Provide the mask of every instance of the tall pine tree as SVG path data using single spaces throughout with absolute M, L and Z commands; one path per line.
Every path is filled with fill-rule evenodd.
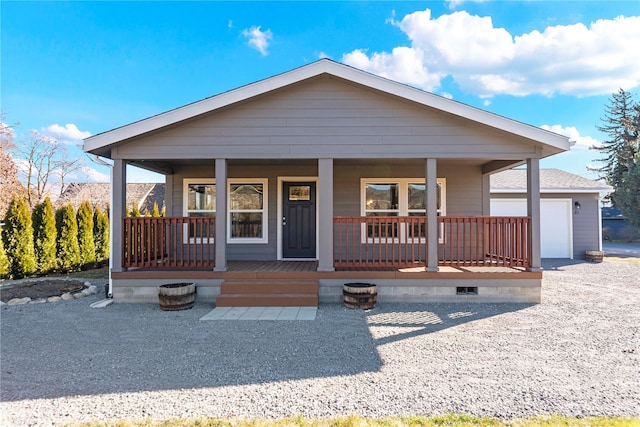
M 57 232 L 56 230 L 55 215 L 52 203 L 48 195 L 43 202 L 35 206 L 32 215 L 34 234 L 34 245 L 38 271 L 43 274 L 53 271 L 57 268 L 56 243 Z
M 77 269 L 80 264 L 80 253 L 78 241 L 78 231 L 77 222 L 73 207 L 70 203 L 59 208 L 56 212 L 57 244 L 57 253 L 60 271 L 71 271 Z
M 76 217 L 78 226 L 78 240 L 80 252 L 80 265 L 82 269 L 92 268 L 94 266 L 96 259 L 94 237 L 94 231 L 93 210 L 88 200 L 84 200 L 79 206 Z
M 636 227 L 640 227 L 640 152 L 635 157 L 634 162 L 628 165 L 627 169 L 622 175 L 621 184 L 615 190 L 613 194 L 616 204 L 621 210 L 623 217 Z
M 17 279 L 33 274 L 36 270 L 36 259 L 34 250 L 33 231 L 32 221 L 30 211 L 26 200 L 22 197 L 14 196 L 9 205 L 5 219 L 5 223 L 2 230 L 2 237 L 9 264 L 8 275 L 10 278 Z
M 629 169 L 629 165 L 634 162 L 635 156 L 639 149 L 638 135 L 640 130 L 638 126 L 639 112 L 638 106 L 634 101 L 632 94 L 621 89 L 610 98 L 610 103 L 605 108 L 605 116 L 602 120 L 603 124 L 597 128 L 608 136 L 607 140 L 602 141 L 601 147 L 592 147 L 604 154 L 604 158 L 597 160 L 604 165 L 595 169 L 607 183 L 616 189 L 622 184 L 623 174 Z M 611 197 L 613 204 L 617 205 L 615 192 Z
M 602 146 L 594 148 L 605 154 L 605 158 L 598 160 L 605 165 L 595 170 L 599 172 L 614 189 L 610 197 L 612 204 L 620 208 L 623 215 L 628 221 L 635 225 L 640 226 L 640 183 L 638 179 L 640 175 L 640 104 L 636 103 L 631 94 L 620 89 L 617 93 L 613 94 L 607 107 L 603 125 L 597 128 L 608 136 L 607 140 L 603 141 Z

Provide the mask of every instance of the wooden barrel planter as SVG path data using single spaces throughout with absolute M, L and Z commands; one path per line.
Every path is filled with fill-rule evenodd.
M 587 250 L 585 256 L 586 261 L 598 263 L 603 261 L 604 252 L 602 251 Z
M 190 309 L 193 307 L 195 301 L 196 287 L 194 283 L 174 283 L 170 284 L 160 285 L 158 288 L 158 296 L 161 310 L 166 311 L 174 311 Z
M 377 301 L 377 287 L 375 284 L 363 283 L 348 283 L 343 285 L 343 300 L 346 307 L 357 309 L 370 309 L 374 307 Z

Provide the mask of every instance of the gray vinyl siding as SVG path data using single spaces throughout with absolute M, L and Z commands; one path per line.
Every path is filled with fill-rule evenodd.
M 288 165 L 284 164 L 274 165 L 263 164 L 257 165 L 228 165 L 228 179 L 245 178 L 268 179 L 268 244 L 235 244 L 231 243 L 227 245 L 227 256 L 229 260 L 271 260 L 277 258 L 277 229 L 278 177 L 318 177 L 317 161 L 315 165 Z M 381 161 L 355 165 L 346 161 L 337 161 L 334 167 L 334 216 L 359 216 L 361 212 L 361 178 L 378 178 L 382 179 L 401 178 L 409 178 L 424 179 L 424 162 L 419 161 L 386 163 Z M 446 189 L 447 215 L 481 215 L 481 174 L 479 166 L 467 167 L 462 166 L 457 168 L 451 167 L 438 169 L 438 178 L 446 178 Z M 176 168 L 171 180 L 167 180 L 167 185 L 171 185 L 171 189 L 166 193 L 172 197 L 167 200 L 167 216 L 183 216 L 183 187 L 185 178 L 213 178 L 215 174 L 214 166 L 195 165 Z
M 572 204 L 579 202 L 581 206 L 580 211 L 573 214 L 573 253 L 575 259 L 584 259 L 586 250 L 598 250 L 600 237 L 599 232 L 600 228 L 598 211 L 599 207 L 599 195 L 596 193 L 553 194 L 543 194 L 541 198 L 568 198 L 572 199 Z
M 228 165 L 228 179 L 239 178 L 268 179 L 267 198 L 268 243 L 251 244 L 237 243 L 227 243 L 227 256 L 229 260 L 273 260 L 277 258 L 277 222 L 278 176 L 297 177 L 317 177 L 317 165 L 313 166 L 279 165 L 275 166 L 267 165 Z M 180 168 L 174 172 L 172 205 L 166 209 L 176 216 L 183 216 L 183 191 L 184 179 L 199 178 L 214 178 L 216 168 L 200 165 Z M 222 211 L 217 207 L 217 214 Z
M 132 160 L 225 158 L 234 159 L 283 158 L 455 158 L 520 159 L 537 156 L 534 141 L 519 137 L 446 113 L 422 106 L 330 77 L 319 77 L 277 91 L 260 96 L 196 119 L 133 140 L 114 149 L 113 156 Z
M 399 178 L 424 178 L 425 171 L 423 164 L 407 164 L 408 165 L 387 165 L 383 163 L 372 163 L 368 165 L 352 165 L 334 166 L 334 215 L 339 216 L 347 216 L 360 215 L 361 211 L 361 178 L 378 178 L 382 179 Z M 437 177 L 446 179 L 446 215 L 450 216 L 465 215 L 482 215 L 482 187 L 480 167 L 466 167 L 462 166 L 457 168 L 438 168 Z
M 586 250 L 598 250 L 601 237 L 598 211 L 599 207 L 599 193 L 541 193 L 541 199 L 572 199 L 572 205 L 577 201 L 581 206 L 579 213 L 573 212 L 572 220 L 573 224 L 573 255 L 574 259 L 584 259 Z M 490 198 L 497 199 L 522 199 L 527 197 L 522 193 L 492 193 Z

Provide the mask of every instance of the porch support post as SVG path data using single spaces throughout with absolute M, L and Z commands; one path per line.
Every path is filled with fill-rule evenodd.
M 431 272 L 438 272 L 438 232 L 437 209 L 437 160 L 429 157 L 425 162 L 425 191 L 427 242 L 427 260 L 426 271 Z
M 120 159 L 114 159 L 111 187 L 112 195 L 112 202 L 110 215 L 111 219 L 111 247 L 112 251 L 111 256 L 111 271 L 116 272 L 124 271 L 123 264 L 123 243 L 122 239 L 123 233 L 123 219 L 126 215 L 126 164 L 124 160 Z
M 527 214 L 531 219 L 531 264 L 530 271 L 541 271 L 541 245 L 540 241 L 541 237 L 540 190 L 540 179 L 539 158 L 529 158 L 527 161 Z
M 227 231 L 227 159 L 215 159 L 216 198 L 215 244 L 215 264 L 214 271 L 227 271 L 226 241 Z
M 334 271 L 334 255 L 333 251 L 334 241 L 334 227 L 333 223 L 334 213 L 333 201 L 334 199 L 333 190 L 334 186 L 333 181 L 333 159 L 318 159 L 318 229 L 318 271 Z
M 482 176 L 482 216 L 490 216 L 490 175 L 487 173 L 483 173 Z

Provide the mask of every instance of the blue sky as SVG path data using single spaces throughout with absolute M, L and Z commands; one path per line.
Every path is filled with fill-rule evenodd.
M 572 137 L 577 143 L 571 151 L 543 161 L 541 167 L 555 167 L 595 179 L 586 166 L 601 156 L 587 148 L 605 137 L 596 130 L 610 95 L 621 87 L 637 95 L 640 82 L 640 1 L 512 1 L 340 2 L 216 2 L 21 2 L 1 1 L 1 107 L 7 123 L 19 122 L 18 136 L 32 129 L 69 143 L 73 155 L 83 155 L 77 147 L 82 138 L 139 120 L 327 57 L 483 109 L 539 127 L 545 127 Z M 107 170 L 87 160 L 87 168 L 75 178 L 80 181 L 106 179 Z M 130 181 L 149 181 L 155 177 L 138 172 L 130 174 Z

